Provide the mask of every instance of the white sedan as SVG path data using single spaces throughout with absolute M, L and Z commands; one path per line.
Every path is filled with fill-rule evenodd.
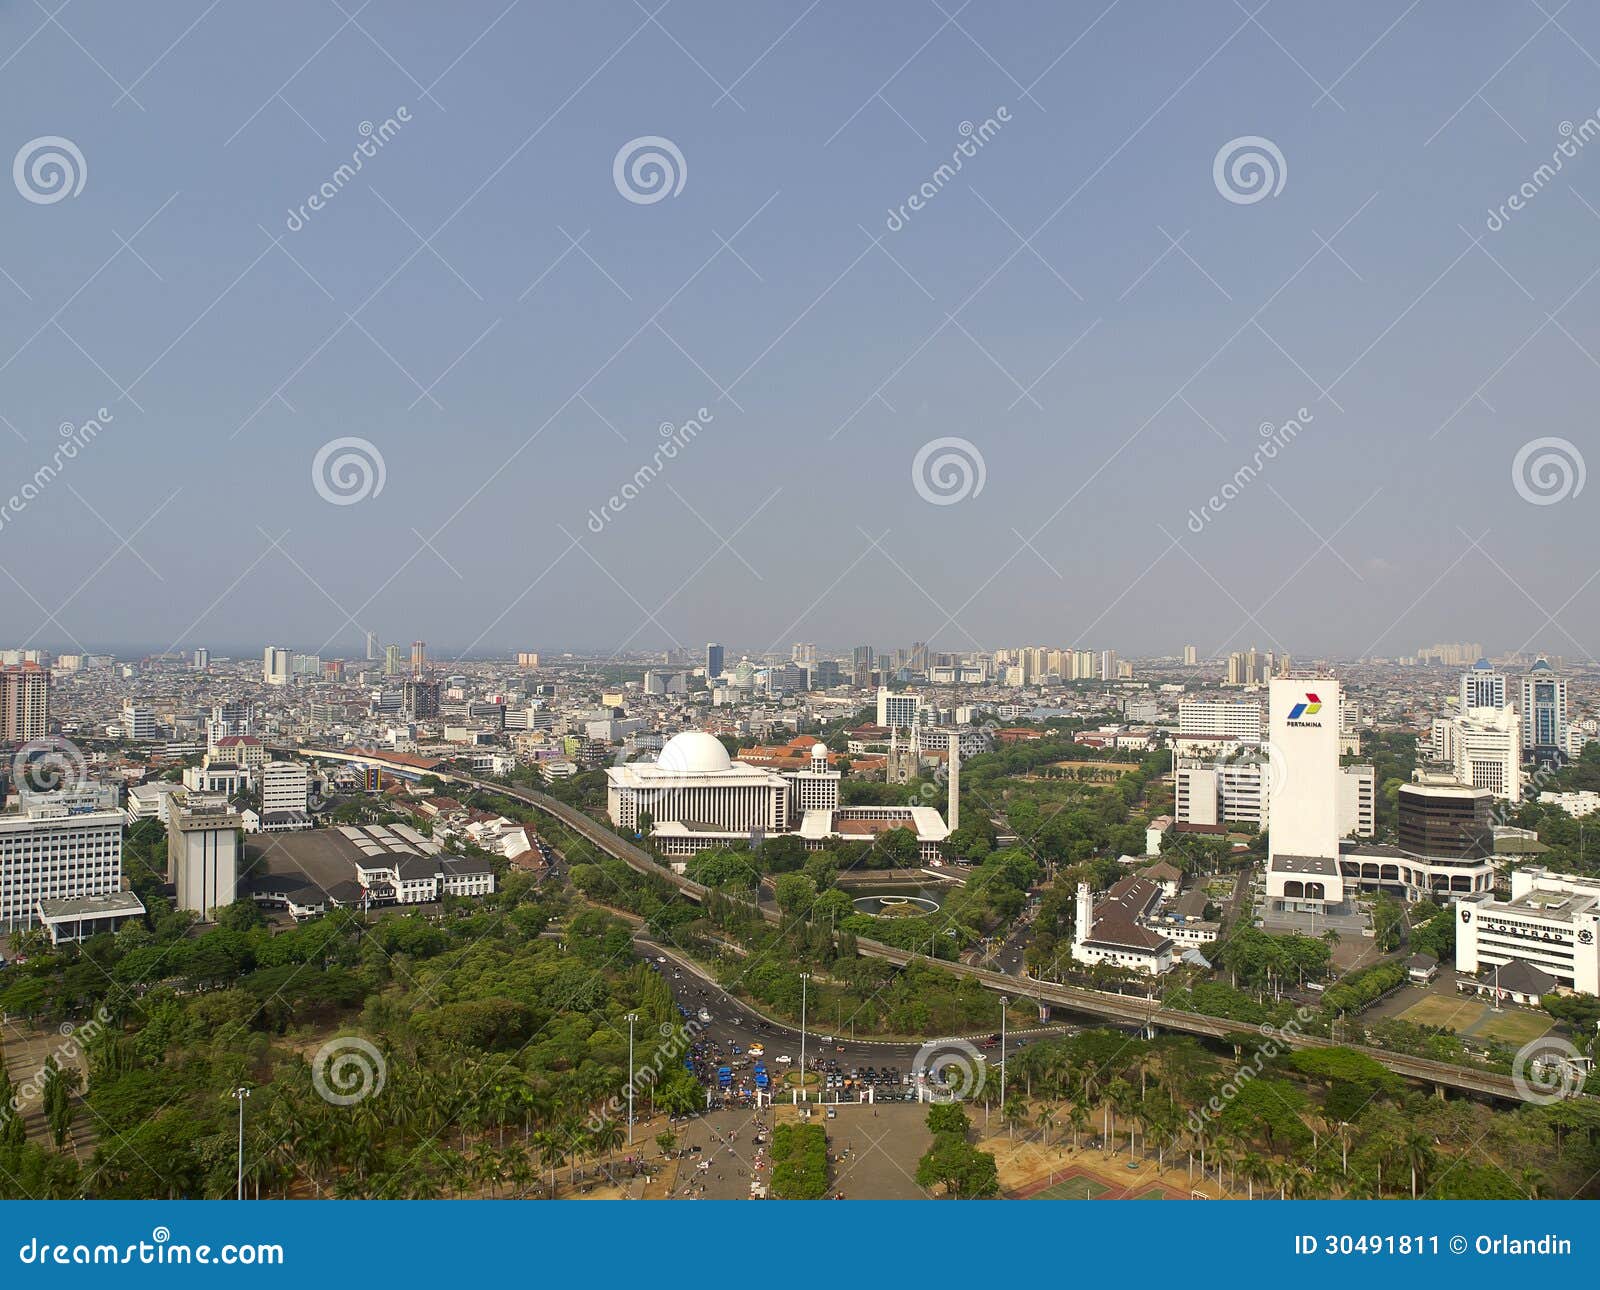
M 786 1054 L 777 1056 L 774 1060 L 779 1064 L 787 1065 L 794 1061 L 792 1057 Z

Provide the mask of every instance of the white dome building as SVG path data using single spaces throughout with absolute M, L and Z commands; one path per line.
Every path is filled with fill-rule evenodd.
M 650 838 L 664 856 L 687 857 L 703 850 L 784 834 L 800 835 L 809 850 L 819 849 L 832 841 L 869 842 L 886 829 L 904 827 L 916 832 L 924 860 L 936 860 L 949 829 L 936 810 L 928 807 L 839 807 L 840 772 L 828 768 L 826 747 L 814 744 L 807 769 L 775 771 L 733 760 L 720 740 L 704 731 L 684 731 L 667 741 L 655 762 L 636 762 L 608 768 L 607 812 L 614 826 L 638 833 L 641 814 L 650 816 Z
M 732 768 L 731 758 L 722 742 L 714 736 L 702 731 L 685 731 L 675 736 L 664 745 L 655 764 L 659 770 L 692 775 L 725 772 Z
M 640 814 L 651 816 L 651 836 L 665 855 L 690 855 L 707 848 L 750 840 L 753 835 L 788 832 L 790 811 L 790 783 L 782 774 L 732 761 L 721 740 L 704 731 L 684 731 L 668 740 L 655 762 L 636 762 L 608 769 L 608 815 L 617 827 L 637 831 Z

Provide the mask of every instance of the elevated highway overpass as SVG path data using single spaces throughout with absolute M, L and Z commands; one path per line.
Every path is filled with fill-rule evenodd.
M 918 960 L 974 982 L 996 993 L 1151 1032 L 1161 1029 L 1216 1039 L 1252 1031 L 1250 1025 L 1166 1007 L 1156 1000 L 1011 975 L 957 962 L 937 959 L 859 937 L 856 942 L 859 953 L 900 966 Z M 575 808 L 547 794 L 437 769 L 429 771 L 441 780 L 510 798 L 552 817 L 601 850 L 643 874 L 667 883 L 689 899 L 701 903 L 712 889 L 664 867 L 649 854 Z M 1461 1092 L 1511 1101 L 1526 1100 L 1509 1076 L 1366 1046 L 1340 1045 L 1353 1048 L 1402 1077 Z M 338 750 L 304 747 L 291 750 L 297 755 L 381 766 L 389 765 L 381 752 Z M 1259 1032 L 1295 1049 L 1335 1046 L 1332 1041 L 1288 1029 Z M 775 923 L 782 917 L 776 909 L 757 905 L 762 918 Z M 395 764 L 394 768 L 416 775 L 415 763 Z

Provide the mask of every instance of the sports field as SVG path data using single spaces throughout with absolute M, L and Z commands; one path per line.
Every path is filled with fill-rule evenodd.
M 1083 1165 L 1075 1165 L 1065 1171 L 1057 1171 L 1017 1189 L 1013 1194 L 1018 1198 L 1057 1200 L 1142 1199 L 1161 1199 L 1178 1198 L 1182 1195 L 1161 1183 L 1135 1177 L 1125 1181 L 1119 1178 L 1108 1179 Z
M 1508 1006 L 1497 1012 L 1476 998 L 1428 994 L 1399 1015 L 1399 1019 L 1416 1024 L 1449 1029 L 1465 1037 L 1495 1041 L 1520 1046 L 1544 1034 L 1553 1023 L 1545 1014 Z

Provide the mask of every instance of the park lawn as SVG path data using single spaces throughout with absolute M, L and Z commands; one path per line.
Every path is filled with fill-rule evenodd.
M 1547 1032 L 1553 1023 L 1549 1018 L 1539 1013 L 1508 1009 L 1487 1021 L 1476 1030 L 1474 1037 L 1487 1038 L 1518 1047 L 1532 1041 Z
M 1399 1015 L 1399 1020 L 1418 1025 L 1438 1027 L 1460 1032 L 1465 1030 L 1481 1018 L 1487 1009 L 1484 1005 L 1472 999 L 1434 994 L 1427 994 Z
M 1416 1024 L 1440 1027 L 1463 1033 L 1471 1029 L 1471 1038 L 1497 1041 L 1518 1047 L 1542 1035 L 1553 1025 L 1551 1019 L 1541 1013 L 1512 1008 L 1496 1013 L 1487 1005 L 1476 1000 L 1429 994 L 1399 1015 L 1399 1019 Z

